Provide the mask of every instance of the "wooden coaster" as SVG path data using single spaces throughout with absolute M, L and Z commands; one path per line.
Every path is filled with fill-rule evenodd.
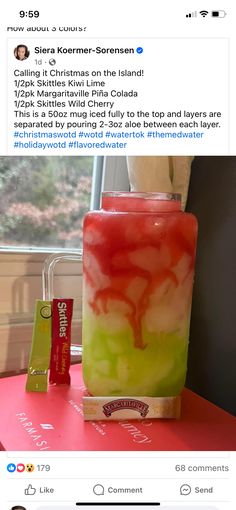
M 84 396 L 82 400 L 83 404 L 84 421 L 94 420 L 115 420 L 150 419 L 164 418 L 165 419 L 180 419 L 181 401 L 181 396 L 169 397 L 96 397 Z

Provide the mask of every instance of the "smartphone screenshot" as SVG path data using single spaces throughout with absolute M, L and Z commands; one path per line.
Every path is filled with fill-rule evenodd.
M 0 109 L 0 418 L 0 508 L 4 510 L 147 510 L 234 510 L 236 503 L 234 485 L 236 466 L 235 288 L 236 167 L 235 116 L 236 59 L 235 8 L 229 1 L 222 5 L 167 1 L 162 5 L 152 0 L 145 3 L 121 0 L 117 5 L 105 0 L 59 4 L 24 0 L 4 7 L 0 23 L 1 60 Z

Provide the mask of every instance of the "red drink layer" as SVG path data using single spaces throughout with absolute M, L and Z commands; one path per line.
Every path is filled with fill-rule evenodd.
M 194 216 L 180 211 L 180 201 L 168 199 L 169 195 L 128 193 L 116 196 L 109 194 L 103 197 L 103 210 L 87 213 L 84 223 L 84 291 L 83 328 L 83 369 L 86 386 L 93 395 L 126 395 L 171 396 L 179 394 L 184 384 L 186 375 L 188 340 L 197 229 L 197 223 Z

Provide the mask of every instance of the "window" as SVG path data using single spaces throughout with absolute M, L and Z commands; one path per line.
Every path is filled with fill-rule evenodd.
M 0 365 L 0 374 L 5 375 L 15 373 L 27 368 L 31 342 L 35 299 L 42 299 L 42 289 L 41 276 L 44 260 L 51 252 L 73 250 L 81 248 L 83 215 L 90 208 L 99 208 L 100 202 L 101 190 L 129 190 L 129 184 L 125 157 L 43 157 L 0 157 L 0 206 L 1 214 L 0 237 Z M 72 333 L 72 341 L 80 344 L 81 334 L 82 267 L 80 263 L 70 262 L 57 264 L 55 283 L 55 296 L 75 298 Z
M 43 157 L 0 157 L 0 209 L 1 215 L 0 238 L 0 245 L 5 246 L 58 247 L 62 248 L 81 247 L 82 239 L 82 220 L 85 213 L 89 208 L 90 203 L 93 163 L 93 157 Z

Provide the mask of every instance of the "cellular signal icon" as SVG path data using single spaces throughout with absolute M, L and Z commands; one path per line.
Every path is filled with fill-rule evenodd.
M 188 18 L 197 17 L 197 11 L 196 11 L 186 14 L 187 19 Z
M 203 10 L 199 12 L 202 17 L 206 17 L 207 16 L 209 12 L 207 10 Z

